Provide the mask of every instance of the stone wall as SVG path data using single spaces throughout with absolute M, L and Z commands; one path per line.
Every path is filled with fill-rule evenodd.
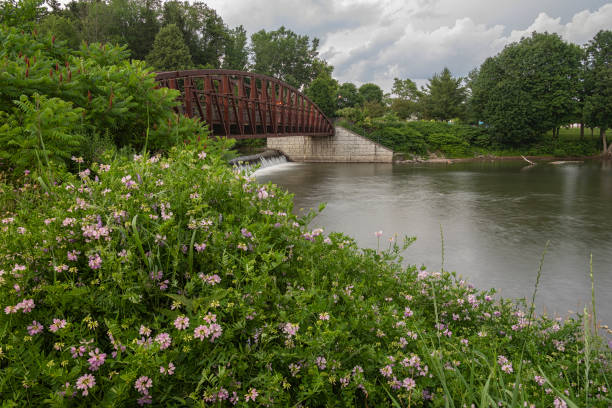
M 366 138 L 341 127 L 336 127 L 336 136 L 328 137 L 294 136 L 267 138 L 267 148 L 282 151 L 288 159 L 295 162 L 374 162 L 391 163 L 393 159 L 393 151 Z

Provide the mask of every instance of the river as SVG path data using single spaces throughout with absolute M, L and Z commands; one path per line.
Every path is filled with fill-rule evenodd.
M 539 313 L 565 317 L 591 305 L 591 283 L 589 275 L 589 261 L 592 253 L 597 315 L 602 323 L 612 325 L 612 163 L 599 161 L 578 164 L 526 166 L 525 162 L 509 161 L 445 164 L 400 165 L 384 164 L 289 163 L 258 170 L 255 174 L 260 183 L 273 182 L 294 194 L 295 211 L 317 208 L 320 203 L 327 203 L 326 207 L 312 222 L 312 228 L 321 227 L 327 232 L 339 231 L 354 237 L 361 246 L 376 248 L 379 242 L 373 232 L 383 230 L 380 246 L 386 246 L 393 235 L 417 237 L 417 241 L 403 253 L 406 263 L 426 266 L 434 271 L 441 268 L 441 248 L 440 225 L 443 229 L 445 269 L 454 271 L 479 288 L 496 288 L 502 297 L 531 299 L 539 265 L 546 243 L 550 241 L 545 257 L 536 302 Z

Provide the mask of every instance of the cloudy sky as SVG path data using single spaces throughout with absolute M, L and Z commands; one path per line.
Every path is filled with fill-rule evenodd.
M 455 76 L 464 76 L 488 57 L 496 54 L 507 44 L 518 40 L 534 31 L 558 32 L 565 40 L 580 44 L 587 42 L 599 29 L 612 29 L 612 2 L 600 0 L 207 0 L 207 4 L 219 13 L 228 26 L 244 25 L 249 35 L 261 29 L 274 30 L 282 25 L 298 33 L 320 38 L 320 55 L 335 67 L 333 76 L 341 82 L 353 82 L 359 85 L 366 82 L 374 82 L 389 91 L 394 77 L 410 78 L 422 85 L 436 72 L 447 66 Z

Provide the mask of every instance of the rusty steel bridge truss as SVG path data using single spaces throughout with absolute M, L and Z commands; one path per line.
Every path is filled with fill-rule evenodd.
M 183 71 L 162 72 L 157 74 L 156 81 L 162 86 L 181 91 L 181 106 L 176 111 L 190 117 L 197 117 L 206 122 L 214 135 L 240 139 L 291 136 L 334 136 L 334 125 L 312 101 L 295 88 L 277 79 L 264 75 L 232 70 L 188 70 Z

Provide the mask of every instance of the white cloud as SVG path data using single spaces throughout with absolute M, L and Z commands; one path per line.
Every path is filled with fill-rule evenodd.
M 583 45 L 600 29 L 612 29 L 612 3 L 601 0 L 515 0 L 511 1 L 467 0 L 271 0 L 208 0 L 208 5 L 217 10 L 229 26 L 243 24 L 250 34 L 261 29 L 274 30 L 282 25 L 298 33 L 321 38 L 320 54 L 335 66 L 334 76 L 342 82 L 353 82 L 359 84 L 373 81 L 389 91 L 394 77 L 409 78 L 421 83 L 446 66 L 456 76 L 464 76 L 488 57 L 496 54 L 506 45 L 536 31 L 556 32 L 566 40 Z

